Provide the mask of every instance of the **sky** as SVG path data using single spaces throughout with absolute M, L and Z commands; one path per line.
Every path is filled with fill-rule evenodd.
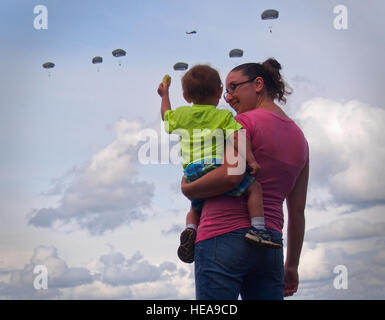
M 176 157 L 178 145 L 175 138 L 164 133 L 160 117 L 160 100 L 156 90 L 164 74 L 171 74 L 170 98 L 173 108 L 187 104 L 183 99 L 180 81 L 182 74 L 171 67 L 180 60 L 191 65 L 202 63 L 209 64 L 218 70 L 223 81 L 233 67 L 244 62 L 262 62 L 272 56 L 281 63 L 283 76 L 293 91 L 283 109 L 303 130 L 310 147 L 310 178 L 306 213 L 306 231 L 299 269 L 300 283 L 298 291 L 291 299 L 385 299 L 385 181 L 385 141 L 383 137 L 385 106 L 381 93 L 385 82 L 385 68 L 382 60 L 385 55 L 384 21 L 385 3 L 381 0 L 356 1 L 252 0 L 172 1 L 74 0 L 2 0 L 0 4 L 0 151 L 0 299 L 195 299 L 194 267 L 178 260 L 176 252 L 190 202 L 179 192 L 182 168 Z M 36 29 L 34 8 L 43 5 L 47 10 L 48 29 Z M 279 19 L 272 21 L 261 21 L 260 14 L 270 8 L 279 9 Z M 40 275 L 35 266 L 45 266 L 48 275 L 46 287 L 35 286 Z M 145 148 L 149 136 L 158 153 L 149 158 Z M 243 58 L 229 58 L 228 53 L 232 48 L 241 48 L 244 52 Z M 119 47 L 127 51 L 126 56 L 118 60 L 110 53 Z M 94 56 L 102 56 L 104 60 L 99 69 L 90 62 Z M 49 74 L 41 65 L 49 60 L 56 65 Z M 217 108 L 232 110 L 222 98 Z M 345 12 L 335 10 L 339 5 L 344 5 Z M 286 249 L 286 223 L 283 236 Z M 196 34 L 186 35 L 194 29 Z

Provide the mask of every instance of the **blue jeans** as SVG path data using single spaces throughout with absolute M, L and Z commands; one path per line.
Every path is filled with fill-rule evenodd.
M 209 239 L 198 242 L 195 247 L 195 270 L 196 298 L 199 300 L 237 300 L 240 294 L 242 299 L 247 300 L 261 299 L 272 300 L 282 300 L 284 291 L 284 278 L 283 249 L 262 248 L 248 242 L 243 238 L 248 229 L 244 228 Z M 273 240 L 282 242 L 282 235 L 274 230 L 270 230 L 273 235 Z

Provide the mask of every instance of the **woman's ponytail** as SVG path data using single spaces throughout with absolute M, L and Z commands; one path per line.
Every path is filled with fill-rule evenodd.
M 273 100 L 276 99 L 281 102 L 286 103 L 286 95 L 292 93 L 292 89 L 291 91 L 290 87 L 288 91 L 287 86 L 282 78 L 280 71 L 282 68 L 279 62 L 273 58 L 269 58 L 261 64 L 270 76 L 270 82 L 267 86 L 267 90 L 270 96 Z

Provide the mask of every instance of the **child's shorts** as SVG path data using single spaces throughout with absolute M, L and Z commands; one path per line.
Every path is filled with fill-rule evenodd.
M 184 176 L 188 182 L 194 181 L 201 177 L 210 171 L 220 166 L 222 164 L 216 163 L 215 159 L 205 160 L 195 162 L 188 165 L 184 170 Z M 225 195 L 233 196 L 238 197 L 244 194 L 244 193 L 248 188 L 255 180 L 255 177 L 246 172 L 244 177 L 237 187 L 225 193 Z M 191 206 L 194 211 L 200 212 L 203 206 L 204 199 L 192 199 L 191 202 Z

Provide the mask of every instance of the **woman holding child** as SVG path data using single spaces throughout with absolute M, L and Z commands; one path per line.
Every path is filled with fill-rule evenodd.
M 236 187 L 243 180 L 243 175 L 230 175 L 229 169 L 236 167 L 237 163 L 231 164 L 224 159 L 224 164 L 192 182 L 182 179 L 182 192 L 190 199 L 206 199 L 203 205 L 195 242 L 195 275 L 197 299 L 238 299 L 239 294 L 244 299 L 282 299 L 295 293 L 298 287 L 298 268 L 304 233 L 305 220 L 304 216 L 309 170 L 309 154 L 308 145 L 302 132 L 274 101 L 286 103 L 287 90 L 280 74 L 281 65 L 274 59 L 269 59 L 262 63 L 248 63 L 236 67 L 227 75 L 224 98 L 237 113 L 236 119 L 246 131 L 247 137 L 250 141 L 255 159 L 260 167 L 256 180 L 262 188 L 263 197 L 264 222 L 273 242 L 282 244 L 283 215 L 282 202 L 286 200 L 288 213 L 287 251 L 285 265 L 283 258 L 283 248 L 265 248 L 246 241 L 244 237 L 250 228 L 250 218 L 248 213 L 247 196 L 236 197 L 224 194 Z

